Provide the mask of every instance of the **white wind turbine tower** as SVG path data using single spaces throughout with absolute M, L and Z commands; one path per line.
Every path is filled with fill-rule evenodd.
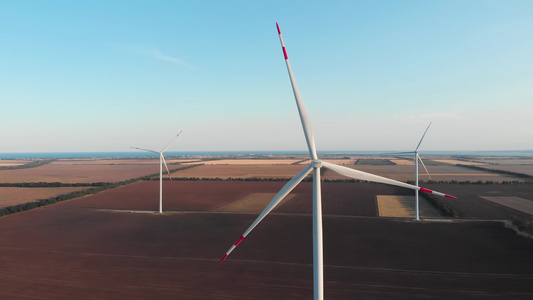
M 253 223 L 226 253 L 220 261 L 224 261 L 228 256 L 257 225 L 267 214 L 275 208 L 277 204 L 297 186 L 312 170 L 313 172 L 313 262 L 314 284 L 314 299 L 323 299 L 323 247 L 322 218 L 320 170 L 323 167 L 350 178 L 404 187 L 416 190 L 421 190 L 441 196 L 455 198 L 455 197 L 427 189 L 420 188 L 416 186 L 338 165 L 322 161 L 317 156 L 314 140 L 308 116 L 301 98 L 294 78 L 280 30 L 278 24 L 276 24 L 288 72 L 292 86 L 304 133 L 309 151 L 312 161 L 308 166 L 289 181 L 276 195 Z
M 149 152 L 153 152 L 154 153 L 159 154 L 160 163 L 159 174 L 160 184 L 159 209 L 159 213 L 162 213 L 162 165 L 164 164 L 168 174 L 171 179 L 170 173 L 163 154 L 169 147 L 176 138 L 180 135 L 182 131 L 180 131 L 169 143 L 163 150 L 159 151 L 152 150 L 135 147 L 130 147 L 132 148 Z
M 428 130 L 432 123 L 431 121 L 430 123 L 424 132 L 417 146 L 414 151 L 395 153 L 398 154 L 414 154 L 415 170 L 415 186 L 419 187 L 419 168 L 418 163 L 420 160 L 420 162 L 425 170 L 429 177 L 430 180 L 432 178 L 431 177 L 419 154 L 418 150 Z M 419 217 L 419 191 L 415 189 L 415 201 L 416 221 L 420 220 Z

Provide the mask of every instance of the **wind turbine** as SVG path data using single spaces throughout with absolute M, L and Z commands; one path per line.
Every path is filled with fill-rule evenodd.
M 432 123 L 431 121 L 430 123 L 424 132 L 417 146 L 414 151 L 395 153 L 398 154 L 414 154 L 415 168 L 415 186 L 419 187 L 419 168 L 418 163 L 420 160 L 420 162 L 425 170 L 429 177 L 430 180 L 432 178 L 431 177 L 419 154 L 418 150 L 428 130 Z M 415 202 L 416 220 L 419 221 L 419 191 L 415 189 Z
M 159 186 L 160 186 L 159 207 L 159 213 L 162 213 L 162 168 L 163 162 L 169 175 L 169 176 L 171 180 L 171 176 L 167 165 L 163 154 L 169 147 L 176 138 L 180 135 L 182 131 L 180 131 L 169 143 L 163 150 L 159 151 L 152 150 L 135 147 L 130 147 L 132 148 L 144 151 L 151 152 L 158 154 L 159 154 L 160 163 L 159 174 L 160 182 Z
M 455 197 L 434 191 L 361 171 L 322 161 L 317 156 L 314 139 L 311 128 L 308 116 L 296 85 L 283 40 L 278 24 L 276 23 L 279 37 L 298 110 L 309 152 L 312 159 L 312 162 L 293 178 L 278 192 L 267 206 L 253 223 L 225 254 L 220 261 L 224 261 L 228 256 L 258 224 L 269 212 L 273 210 L 280 201 L 286 196 L 313 170 L 313 262 L 314 284 L 314 299 L 323 299 L 323 244 L 322 221 L 321 188 L 320 169 L 323 167 L 350 178 L 404 187 L 416 190 L 421 190 L 441 196 L 455 198 Z

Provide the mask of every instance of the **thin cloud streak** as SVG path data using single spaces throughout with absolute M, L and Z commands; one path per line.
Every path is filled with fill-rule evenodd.
M 166 55 L 162 54 L 159 50 L 155 49 L 154 48 L 151 52 L 151 56 L 156 59 L 164 61 L 167 61 L 176 64 L 187 67 L 192 69 L 197 70 L 197 68 L 179 59 Z
M 175 65 L 183 66 L 196 71 L 199 71 L 198 68 L 190 64 L 189 64 L 182 60 L 162 53 L 159 49 L 141 46 L 131 45 L 119 43 L 110 43 L 111 46 L 119 49 L 122 51 L 133 53 L 154 59 L 171 63 Z

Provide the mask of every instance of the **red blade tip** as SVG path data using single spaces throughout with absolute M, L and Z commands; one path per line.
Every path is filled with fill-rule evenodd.
M 245 237 L 243 236 L 241 236 L 234 245 L 237 246 L 240 244 Z
M 277 22 L 276 23 L 278 34 L 281 34 L 279 26 Z
M 218 262 L 220 263 L 224 261 L 228 256 L 228 254 L 225 254 L 221 260 Z
M 421 187 L 420 186 L 420 191 L 431 193 L 434 191 Z

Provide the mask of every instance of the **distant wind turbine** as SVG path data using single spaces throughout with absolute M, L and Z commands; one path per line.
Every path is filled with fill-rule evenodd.
M 267 214 L 271 211 L 313 170 L 313 262 L 314 284 L 314 299 L 323 299 L 323 245 L 321 196 L 320 169 L 323 167 L 333 171 L 344 176 L 356 179 L 404 187 L 416 190 L 421 190 L 441 196 L 455 198 L 455 197 L 427 189 L 420 188 L 416 186 L 361 171 L 322 161 L 317 156 L 314 140 L 308 116 L 301 98 L 294 78 L 280 30 L 278 24 L 276 24 L 280 41 L 285 59 L 286 64 L 304 133 L 312 162 L 293 178 L 278 192 L 267 206 L 253 223 L 225 254 L 220 261 L 224 261 L 228 256 L 258 224 Z
M 419 187 L 419 169 L 418 162 L 420 161 L 428 176 L 431 181 L 431 177 L 419 154 L 418 150 L 428 130 L 432 123 L 431 121 L 430 123 L 424 132 L 417 146 L 414 151 L 403 152 L 393 153 L 396 154 L 414 154 L 415 170 L 415 186 Z M 415 201 L 416 221 L 420 220 L 419 217 L 419 190 L 415 190 Z
M 163 154 L 169 147 L 176 138 L 180 135 L 182 131 L 180 131 L 169 143 L 163 150 L 159 151 L 152 150 L 135 147 L 131 147 L 131 148 L 154 153 L 159 154 L 160 162 L 160 170 L 159 174 L 160 182 L 160 187 L 159 206 L 159 213 L 162 213 L 162 165 L 164 164 L 170 178 L 171 180 L 171 176 L 167 165 Z

